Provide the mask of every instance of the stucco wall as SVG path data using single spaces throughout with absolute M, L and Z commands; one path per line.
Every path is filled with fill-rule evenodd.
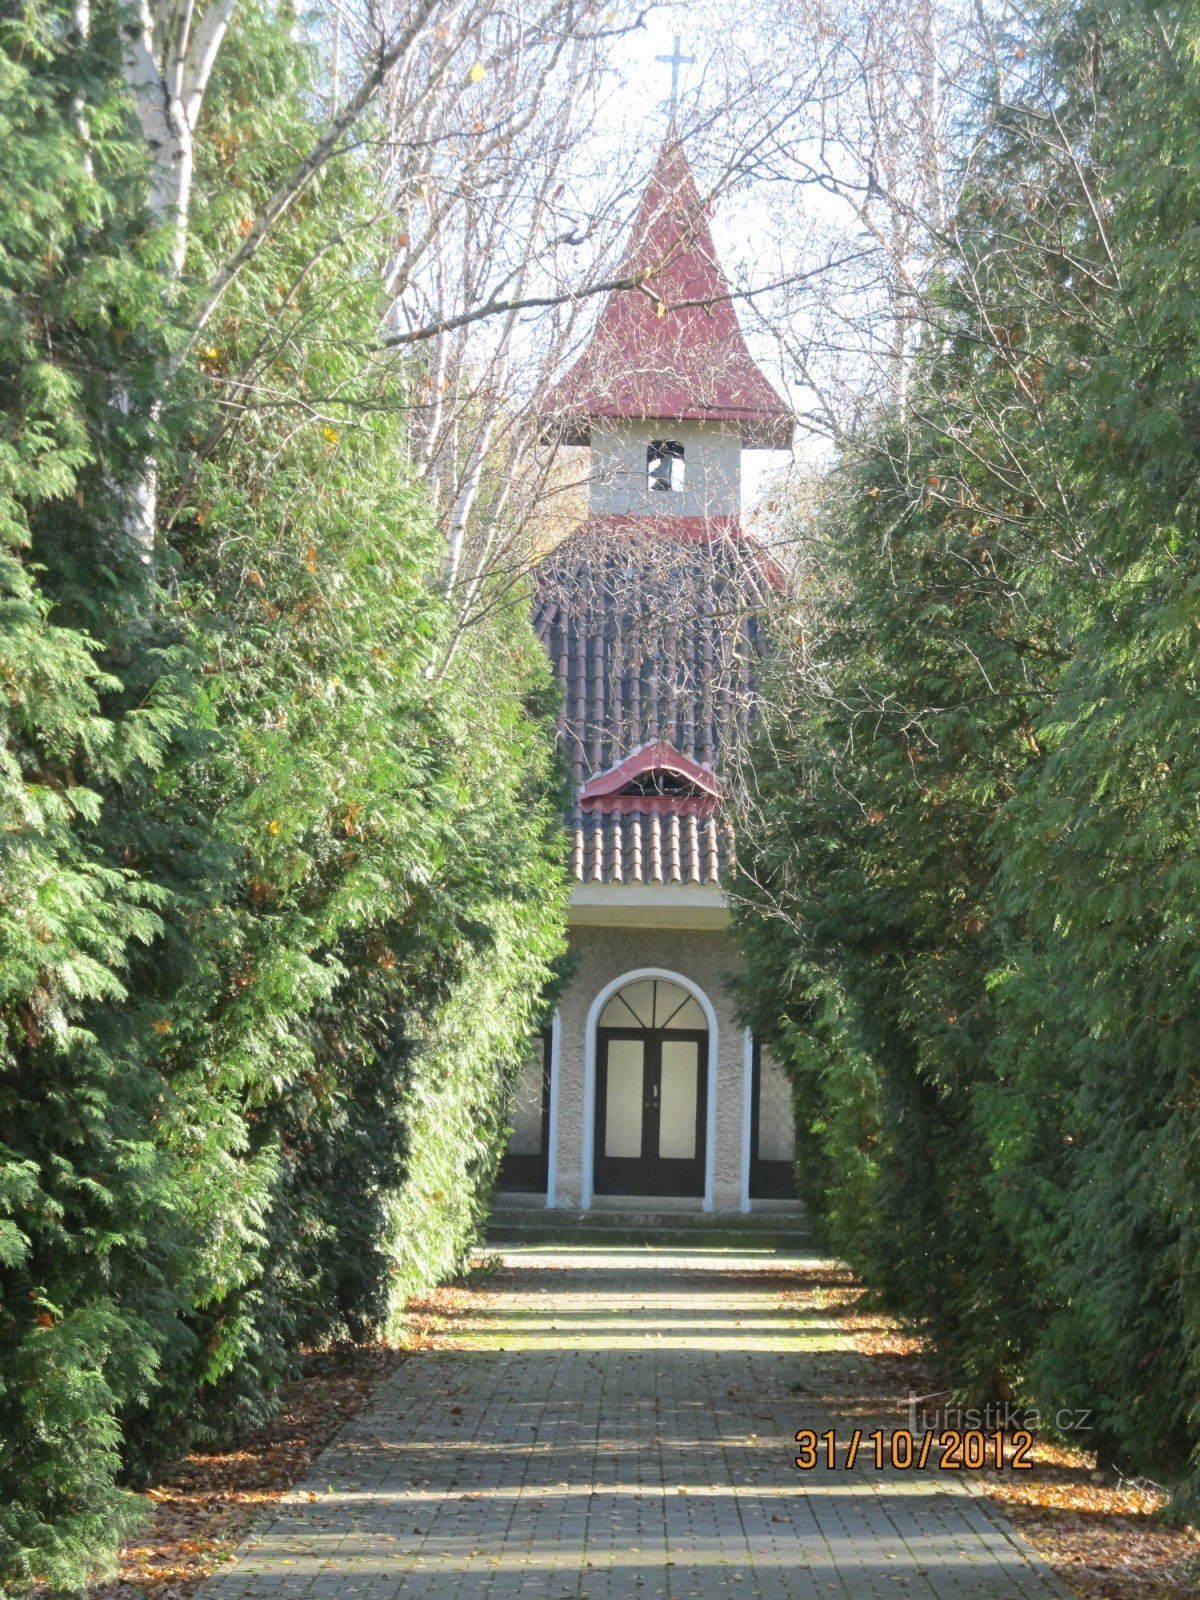
M 581 1205 L 584 1174 L 586 1029 L 589 1010 L 598 993 L 612 981 L 642 968 L 663 968 L 689 980 L 704 992 L 715 1012 L 717 1025 L 717 1114 L 714 1147 L 713 1208 L 721 1212 L 740 1209 L 742 1192 L 744 1033 L 734 1020 L 732 1002 L 724 981 L 737 962 L 726 936 L 720 932 L 602 927 L 573 928 L 569 943 L 579 964 L 574 980 L 561 1000 L 557 1108 L 555 1205 L 572 1208 Z
M 741 440 L 735 424 L 653 420 L 642 422 L 592 420 L 590 511 L 598 513 L 696 517 L 738 514 L 740 504 Z M 674 439 L 684 445 L 684 489 L 677 491 L 652 491 L 647 484 L 647 445 L 654 439 Z

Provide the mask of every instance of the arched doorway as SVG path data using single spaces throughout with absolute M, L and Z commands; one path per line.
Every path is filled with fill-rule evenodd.
M 694 994 L 672 979 L 655 975 L 634 978 L 609 996 L 597 1016 L 593 1172 L 593 1189 L 597 1195 L 704 1196 L 706 1191 L 706 1157 L 708 1110 L 709 1032 L 707 1013 Z

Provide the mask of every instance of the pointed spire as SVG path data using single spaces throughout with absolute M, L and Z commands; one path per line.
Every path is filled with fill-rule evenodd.
M 738 422 L 745 445 L 786 448 L 792 439 L 793 415 L 749 354 L 715 250 L 706 212 L 681 144 L 673 130 L 661 150 L 638 211 L 621 276 L 644 277 L 643 289 L 615 291 L 607 300 L 586 351 L 545 400 L 542 410 L 565 421 L 567 443 L 588 443 L 591 418 L 724 420 Z

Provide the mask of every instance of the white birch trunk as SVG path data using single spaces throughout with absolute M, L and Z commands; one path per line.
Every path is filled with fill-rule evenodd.
M 186 260 L 189 214 L 194 168 L 194 133 L 211 73 L 238 0 L 214 0 L 197 23 L 193 1 L 141 0 L 120 27 L 123 68 L 150 160 L 149 205 L 151 214 L 167 234 L 164 297 L 171 300 L 183 275 Z M 141 475 L 126 493 L 126 532 L 145 564 L 152 559 L 157 533 L 158 475 L 154 458 L 146 459 Z M 118 387 L 113 403 L 126 412 L 131 406 L 129 394 Z M 157 422 L 161 407 L 157 401 L 151 405 L 150 423 Z

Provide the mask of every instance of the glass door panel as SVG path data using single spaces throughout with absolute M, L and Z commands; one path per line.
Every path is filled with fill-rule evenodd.
M 786 1077 L 778 1065 L 764 1058 L 760 1043 L 753 1041 L 752 1071 L 751 1140 L 749 1182 L 750 1199 L 779 1199 L 795 1197 L 795 1147 L 791 1087 Z
M 593 1182 L 596 1194 L 699 1196 L 704 1195 L 706 1090 L 708 1037 L 706 1031 L 679 1032 L 622 1026 L 598 1029 Z
M 661 1158 L 693 1160 L 696 1154 L 700 1064 L 698 1043 L 691 1040 L 674 1040 L 668 1037 L 661 1043 L 661 1077 L 658 1154 Z
M 551 1032 L 548 1028 L 543 1035 L 538 1056 L 527 1063 L 519 1079 L 509 1111 L 512 1132 L 500 1166 L 497 1188 L 502 1192 L 545 1193 L 548 1179 L 551 1058 Z
M 638 1159 L 642 1153 L 645 1046 L 642 1040 L 612 1039 L 608 1045 L 608 1062 L 604 1127 L 604 1154 L 606 1158 Z

